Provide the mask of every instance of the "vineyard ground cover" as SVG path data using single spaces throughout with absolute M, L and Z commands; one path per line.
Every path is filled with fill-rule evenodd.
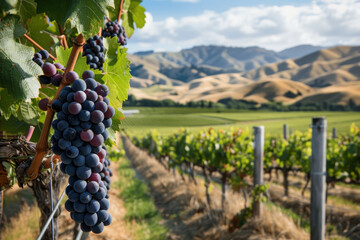
M 272 210 L 264 208 L 262 218 L 258 219 L 251 219 L 239 229 L 229 231 L 233 222 L 229 225 L 225 224 L 221 221 L 221 189 L 216 186 L 211 190 L 212 206 L 211 210 L 206 203 L 203 182 L 199 181 L 197 185 L 188 181 L 183 182 L 177 173 L 175 178 L 172 172 L 167 171 L 157 160 L 134 146 L 125 136 L 123 139 L 126 152 L 134 167 L 148 183 L 155 201 L 155 203 L 165 220 L 164 224 L 170 228 L 169 239 L 307 239 L 309 238 L 305 231 L 295 225 L 293 221 L 276 209 Z M 244 207 L 244 199 L 240 193 L 228 191 L 226 201 L 224 214 L 225 218 L 230 219 L 237 213 Z
M 192 108 L 140 107 L 138 108 L 126 108 L 126 110 L 135 109 L 140 110 L 140 113 L 126 117 L 123 121 L 122 127 L 128 132 L 133 135 L 141 136 L 150 129 L 156 129 L 161 135 L 168 135 L 175 131 L 179 128 L 184 127 L 193 132 L 197 132 L 200 130 L 211 127 L 215 129 L 222 129 L 226 130 L 232 127 L 235 128 L 251 129 L 256 125 L 264 125 L 266 130 L 264 134 L 274 136 L 281 136 L 283 124 L 286 123 L 292 131 L 307 131 L 310 127 L 311 121 L 311 117 L 316 116 L 323 116 L 327 117 L 328 123 L 328 132 L 330 133 L 333 127 L 337 128 L 338 134 L 346 134 L 349 130 L 349 126 L 353 123 L 360 125 L 360 113 L 356 112 L 281 112 L 259 111 L 246 111 L 221 109 L 221 110 L 214 109 Z

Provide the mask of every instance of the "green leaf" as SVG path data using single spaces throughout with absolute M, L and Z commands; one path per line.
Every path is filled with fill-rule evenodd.
M 17 114 L 17 118 L 21 121 L 23 121 L 28 124 L 35 125 L 36 125 L 40 116 L 40 115 L 32 105 L 28 103 L 24 102 L 22 102 L 18 110 Z
M 17 14 L 20 16 L 21 22 L 26 23 L 26 21 L 34 15 L 36 14 L 36 11 L 37 5 L 34 0 L 18 0 L 16 5 L 15 7 L 17 11 Z
M 107 57 L 103 66 L 105 73 L 102 79 L 103 83 L 107 85 L 110 88 L 109 99 L 112 106 L 117 109 L 122 107 L 122 102 L 127 99 L 128 95 L 127 91 L 130 87 L 130 84 L 129 84 L 131 76 L 130 71 L 130 61 L 126 57 L 127 53 L 126 52 L 127 49 L 122 47 L 117 44 L 116 38 L 105 39 L 106 44 L 109 48 L 106 53 L 106 57 Z
M 10 15 L 0 20 L 0 102 L 6 102 L 6 105 L 2 103 L 1 106 L 0 113 L 9 113 L 13 102 L 14 104 L 19 100 L 27 101 L 38 96 L 40 84 L 35 76 L 40 75 L 41 74 L 41 70 L 32 60 L 34 49 L 21 44 L 17 43 L 14 38 L 23 35 L 25 31 L 18 23 L 18 17 Z
M 108 15 L 108 9 L 113 8 L 113 1 L 109 0 L 61 0 L 63 1 L 56 0 L 52 1 L 44 0 L 35 0 L 38 4 L 38 12 L 40 13 L 45 12 L 51 19 L 55 19 L 61 26 L 65 26 L 66 21 L 70 21 L 72 26 L 77 28 L 79 32 L 83 34 L 85 38 L 88 38 L 89 36 L 97 34 L 99 30 L 99 26 L 102 26 L 103 22 L 103 18 Z
M 131 37 L 135 29 L 135 25 L 138 28 L 143 28 L 146 22 L 145 17 L 146 19 L 145 12 L 145 8 L 140 5 L 142 1 L 143 0 L 125 0 L 123 8 L 124 12 L 122 16 L 123 23 L 121 24 L 124 26 L 126 34 L 127 34 L 129 38 Z M 118 4 L 116 3 L 121 1 L 120 0 L 115 0 L 116 7 Z
M 48 33 L 44 33 L 44 31 L 48 29 L 50 25 L 49 24 L 47 18 L 45 14 L 37 14 L 30 19 L 27 24 L 28 30 L 28 35 L 36 42 L 45 49 L 49 51 L 50 51 L 50 47 L 52 47 L 55 43 L 55 38 L 50 36 Z
M 92 70 L 96 75 L 101 74 L 103 73 L 99 70 L 94 70 L 89 68 L 91 67 L 86 63 L 86 57 L 82 57 L 81 54 L 80 52 L 73 71 L 75 71 L 81 78 L 82 73 L 87 70 Z M 69 48 L 65 49 L 59 46 L 55 48 L 57 59 L 55 62 L 55 63 L 59 63 L 66 67 L 66 66 L 72 50 L 72 48 Z

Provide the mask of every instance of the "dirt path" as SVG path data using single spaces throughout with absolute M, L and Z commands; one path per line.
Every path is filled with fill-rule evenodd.
M 126 213 L 122 200 L 119 197 L 120 193 L 119 189 L 115 188 L 114 185 L 119 179 L 118 164 L 114 162 L 112 162 L 110 167 L 113 173 L 112 182 L 113 183 L 109 193 L 110 197 L 110 207 L 109 211 L 112 216 L 113 220 L 112 225 L 105 227 L 105 230 L 99 235 L 91 233 L 87 239 L 92 240 L 126 240 L 131 239 L 131 233 L 123 219 Z M 72 240 L 73 238 L 72 234 L 74 225 L 73 221 L 70 217 L 70 215 L 64 208 L 59 218 L 60 230 L 59 240 Z

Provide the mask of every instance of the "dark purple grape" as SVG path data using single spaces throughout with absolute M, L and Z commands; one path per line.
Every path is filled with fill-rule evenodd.
M 64 139 L 68 140 L 70 141 L 75 139 L 76 137 L 76 130 L 73 128 L 68 128 L 64 130 L 63 135 Z
M 112 118 L 115 114 L 115 110 L 112 106 L 108 106 L 108 108 L 104 115 L 105 118 Z
M 65 203 L 65 209 L 70 212 L 74 212 L 75 211 L 74 208 L 74 203 L 69 200 L 68 199 Z M 103 215 L 99 215 L 102 217 L 103 219 Z M 101 214 L 103 214 L 102 212 Z
M 69 127 L 69 125 L 67 121 L 63 120 L 62 120 L 58 122 L 57 125 L 57 129 L 60 131 L 64 131 L 65 129 Z
M 81 193 L 85 192 L 86 188 L 87 190 L 87 182 L 84 180 L 79 180 L 75 181 L 75 182 L 73 186 L 73 188 L 77 193 Z
M 105 227 L 106 226 L 107 226 L 111 224 L 112 222 L 112 217 L 110 213 L 109 216 L 107 220 L 103 222 Z
M 82 104 L 82 108 L 85 110 L 92 112 L 95 108 L 95 103 L 92 101 L 87 100 L 83 103 Z
M 74 96 L 74 100 L 79 103 L 82 103 L 86 101 L 86 97 L 87 97 L 85 93 L 86 92 L 81 91 L 77 91 Z
M 39 53 L 35 53 L 34 56 L 35 60 L 36 58 L 41 59 L 42 59 L 42 55 Z
M 81 193 L 80 196 L 80 202 L 81 202 L 85 204 L 90 202 L 92 198 L 92 195 L 88 192 L 84 191 L 86 192 Z
M 102 222 L 97 223 L 95 226 L 91 226 L 91 231 L 96 234 L 99 234 L 103 232 L 104 228 L 104 223 Z
M 91 90 L 86 93 L 87 97 L 87 101 L 88 100 L 95 102 L 98 98 L 98 94 L 94 91 Z
M 103 120 L 103 123 L 107 129 L 108 128 L 111 127 L 112 123 L 112 119 L 111 118 L 107 118 Z
M 91 176 L 86 180 L 90 181 L 94 181 L 98 183 L 101 181 L 101 176 L 97 173 L 92 173 Z
M 99 155 L 94 154 L 90 154 L 85 157 L 85 162 L 86 166 L 91 167 L 89 168 L 96 167 L 100 161 L 99 157 L 97 156 Z
M 92 194 L 94 194 L 98 192 L 99 190 L 99 184 L 97 182 L 93 181 L 92 181 L 88 183 L 86 188 L 86 192 L 87 191 Z
M 94 194 L 94 198 L 98 200 L 100 200 L 104 198 L 105 198 L 106 194 L 106 190 L 104 188 L 100 187 L 98 192 Z
M 38 105 L 40 109 L 40 110 L 45 111 L 47 111 L 49 100 L 48 98 L 43 98 L 45 99 L 41 99 L 38 104 Z
M 74 159 L 73 160 L 73 164 L 78 167 L 84 166 L 85 164 L 85 156 L 83 155 L 79 155 Z M 80 151 L 81 153 L 81 150 Z
M 80 154 L 85 156 L 89 154 L 90 154 L 92 149 L 90 144 L 85 144 L 84 146 L 80 147 L 79 152 L 80 150 Z
M 41 84 L 50 84 L 51 82 L 51 77 L 48 77 L 44 75 L 40 75 L 42 76 L 39 76 L 39 80 Z
M 91 129 L 94 133 L 95 134 L 99 134 L 103 133 L 105 129 L 105 125 L 101 122 L 98 124 L 93 124 L 91 128 Z
M 87 226 L 85 223 L 81 223 L 80 227 L 83 232 L 90 232 L 91 231 L 91 227 Z
M 94 214 L 86 213 L 84 218 L 84 222 L 86 225 L 91 227 L 96 225 L 97 221 L 98 221 L 97 214 L 93 213 Z
M 73 82 L 72 87 L 72 88 L 74 92 L 81 91 L 85 91 L 86 89 L 86 84 L 84 80 L 80 79 L 77 79 Z
M 72 163 L 72 159 L 66 156 L 65 152 L 62 152 L 64 153 L 60 153 L 62 154 L 60 155 L 62 163 L 67 164 L 71 164 Z
M 71 164 L 68 164 L 65 169 L 66 174 L 70 175 L 71 176 L 75 176 L 76 174 L 76 167 Z
M 66 155 L 71 158 L 76 158 L 78 156 L 79 152 L 78 148 L 74 146 L 71 146 L 67 148 L 66 151 Z
M 40 50 L 42 51 L 39 51 L 39 53 L 41 56 L 43 60 L 45 60 L 49 58 L 49 55 L 48 51 L 44 50 Z
M 94 110 L 91 114 L 91 122 L 97 124 L 103 121 L 104 120 L 104 116 L 103 112 L 102 112 L 98 110 Z
M 88 213 L 97 213 L 100 209 L 100 205 L 99 201 L 95 200 L 91 200 L 86 206 L 86 209 Z
M 68 108 L 69 104 L 70 103 L 66 102 L 62 104 L 62 106 L 61 110 L 67 115 L 69 114 Z
M 69 71 L 66 75 L 65 77 L 67 81 L 71 83 L 78 79 L 79 78 L 77 73 L 73 71 Z
M 69 147 L 71 146 L 71 142 L 64 139 L 65 138 L 60 138 L 58 142 L 58 145 L 60 149 L 65 150 Z
M 62 80 L 63 76 L 59 74 L 55 74 L 55 75 L 51 77 L 51 84 L 58 87 L 58 85 L 59 87 Z
M 104 142 L 104 137 L 100 134 L 95 134 L 93 138 L 90 142 L 91 145 L 97 147 L 101 146 Z
M 105 158 L 107 154 L 105 149 L 102 148 L 98 154 L 96 155 L 98 155 L 100 159 L 104 159 Z
M 105 142 L 108 138 L 109 136 L 109 134 L 107 130 L 106 128 L 103 132 L 103 133 L 100 134 L 103 136 Z
M 92 123 L 88 121 L 84 122 L 83 121 L 80 125 L 84 130 L 91 129 L 92 125 Z
M 103 198 L 103 199 L 99 201 L 100 205 L 100 209 L 103 210 L 108 210 L 110 205 L 109 201 L 105 198 Z
M 97 213 L 98 217 L 98 221 L 101 222 L 105 222 L 109 217 L 109 213 L 105 210 L 99 210 Z
M 85 214 L 83 213 L 74 212 L 72 219 L 77 223 L 81 224 L 83 223 Z
M 97 101 L 95 104 L 95 109 L 98 110 L 99 110 L 104 113 L 108 110 L 108 105 L 103 101 Z
M 82 107 L 80 103 L 75 102 L 71 102 L 68 107 L 68 109 L 69 113 L 75 115 L 79 114 L 82 109 Z
M 32 59 L 38 66 L 43 67 L 43 63 L 44 64 L 42 60 L 38 58 L 34 58 Z
M 74 202 L 74 210 L 78 213 L 84 213 L 86 210 L 86 204 L 85 204 L 81 202 Z M 80 201 L 81 199 L 81 194 L 80 196 Z
M 82 167 L 78 167 L 76 171 L 76 176 L 80 179 L 84 180 L 88 179 L 91 175 L 92 173 L 91 169 L 85 166 L 80 166 Z
M 56 68 L 53 64 L 49 63 L 44 63 L 44 65 L 42 67 L 43 72 L 45 76 L 50 77 L 54 76 L 56 73 Z
M 72 202 L 76 202 L 79 201 L 80 197 L 80 194 L 78 193 L 73 190 L 71 190 L 68 195 L 68 199 Z
M 63 68 L 62 64 L 58 63 L 54 63 L 55 67 L 58 69 L 62 70 L 64 67 Z
M 69 93 L 69 91 L 62 89 L 59 95 L 59 100 L 63 102 L 66 102 L 67 100 L 67 96 Z
M 90 70 L 85 70 L 87 71 L 84 71 L 82 75 L 82 79 L 94 78 L 95 76 L 94 72 Z
M 79 120 L 83 121 L 85 122 L 90 121 L 91 114 L 90 111 L 84 110 L 82 110 L 79 114 Z
M 76 115 L 68 115 L 67 119 L 71 126 L 75 127 L 76 126 L 80 125 L 81 122 Z
M 70 103 L 74 101 L 75 92 L 69 92 L 67 96 L 67 99 L 66 99 L 68 103 Z
M 81 141 L 82 140 L 85 142 L 89 142 L 93 139 L 94 135 L 93 131 L 89 129 L 85 130 L 83 130 L 80 134 Z

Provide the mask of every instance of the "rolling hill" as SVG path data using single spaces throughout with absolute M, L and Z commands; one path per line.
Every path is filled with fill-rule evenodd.
M 267 52 L 258 48 L 251 48 L 238 50 L 238 55 L 231 53 L 238 62 L 232 61 L 222 62 L 229 52 L 223 48 L 215 48 L 220 62 L 215 66 L 208 65 L 215 57 L 208 48 L 196 48 L 195 53 L 190 54 L 189 49 L 177 54 L 173 53 L 169 55 L 157 53 L 147 53 L 142 56 L 136 55 L 131 56 L 135 66 L 134 72 L 139 76 L 134 78 L 131 84 L 133 88 L 131 92 L 138 98 L 160 99 L 171 99 L 178 102 L 198 101 L 202 100 L 215 102 L 227 98 L 238 99 L 260 103 L 273 102 L 281 102 L 285 104 L 316 102 L 327 102 L 342 105 L 354 104 L 360 105 L 360 94 L 358 94 L 360 86 L 360 46 L 339 46 L 316 51 L 296 59 L 277 60 L 282 56 L 274 52 Z M 232 69 L 241 69 L 241 60 L 250 61 L 259 65 L 264 65 L 245 72 L 232 72 Z M 278 57 L 276 62 L 265 64 L 265 61 L 257 61 L 260 59 L 265 60 L 267 56 L 274 56 Z M 298 48 L 290 49 L 287 54 L 296 55 L 304 46 Z M 242 59 L 240 53 L 252 50 L 252 55 Z M 232 68 L 221 68 L 221 63 Z M 270 62 L 276 58 L 268 58 Z M 185 65 L 184 61 L 192 62 Z M 205 65 L 194 65 L 196 63 Z M 168 56 L 173 56 L 173 60 Z

